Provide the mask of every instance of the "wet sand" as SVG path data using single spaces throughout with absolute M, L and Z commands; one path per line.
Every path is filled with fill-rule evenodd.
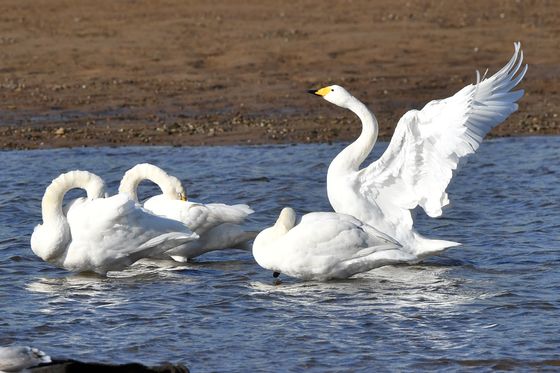
M 432 99 L 448 97 L 475 79 L 475 70 L 495 72 L 511 57 L 514 41 L 521 40 L 529 70 L 521 86 L 526 90 L 518 111 L 490 134 L 494 136 L 560 134 L 560 95 L 560 3 L 552 1 L 465 1 L 461 2 L 369 0 L 280 2 L 274 1 L 139 1 L 37 1 L 5 0 L 0 21 L 0 149 L 18 149 L 79 146 L 150 144 L 186 145 L 249 144 L 351 140 L 360 132 L 359 122 L 352 114 L 305 92 L 329 84 L 341 84 L 372 108 L 379 120 L 381 138 L 389 138 L 398 120 L 408 109 L 419 108 Z

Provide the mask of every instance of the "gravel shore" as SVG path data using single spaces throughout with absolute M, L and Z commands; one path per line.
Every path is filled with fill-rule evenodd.
M 380 136 L 388 140 L 400 116 L 412 108 L 420 108 L 432 99 L 448 97 L 476 79 L 475 70 L 494 72 L 506 63 L 513 52 L 513 41 L 521 40 L 529 70 L 520 87 L 527 91 L 519 104 L 519 111 L 492 132 L 490 136 L 544 135 L 560 133 L 560 59 L 560 3 L 545 1 L 463 1 L 459 2 L 378 0 L 328 1 L 300 1 L 282 5 L 276 1 L 145 1 L 117 2 L 105 0 L 68 2 L 61 0 L 34 2 L 7 0 L 0 18 L 0 149 L 21 149 L 83 146 L 158 145 L 207 145 L 345 141 L 355 138 L 361 129 L 358 120 L 350 113 L 305 93 L 308 89 L 339 83 L 370 106 L 380 121 Z

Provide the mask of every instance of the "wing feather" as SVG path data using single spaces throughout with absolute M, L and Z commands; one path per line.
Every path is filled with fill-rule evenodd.
M 219 225 L 225 223 L 240 224 L 244 222 L 248 215 L 254 212 L 249 206 L 243 204 L 231 205 L 216 203 L 205 204 L 188 201 L 172 200 L 162 195 L 158 195 L 147 200 L 144 204 L 144 208 L 158 215 L 180 221 L 198 234 L 202 234 Z
M 119 270 L 143 257 L 151 257 L 160 255 L 170 249 L 198 238 L 198 235 L 192 233 L 185 225 L 180 222 L 150 213 L 123 193 L 107 198 L 100 198 L 74 205 L 68 212 L 67 219 L 70 226 L 72 237 L 72 243 L 64 262 L 70 266 L 74 265 L 83 270 L 86 262 L 94 271 Z
M 421 110 L 410 110 L 400 120 L 388 148 L 380 158 L 359 172 L 361 186 L 360 191 L 366 198 L 380 206 L 387 218 L 397 225 L 412 227 L 412 218 L 409 210 L 419 205 L 424 209 L 429 216 L 436 217 L 442 215 L 442 208 L 449 203 L 446 189 L 462 158 L 475 152 L 487 133 L 517 110 L 518 106 L 515 102 L 523 96 L 523 90 L 511 91 L 523 78 L 527 70 L 527 64 L 522 69 L 523 55 L 519 43 L 515 43 L 515 51 L 509 62 L 493 76 L 481 79 L 477 71 L 477 83 L 466 86 L 454 95 L 446 99 L 431 101 Z

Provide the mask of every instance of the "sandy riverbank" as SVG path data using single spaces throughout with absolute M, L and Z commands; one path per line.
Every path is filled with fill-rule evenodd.
M 518 111 L 491 135 L 560 134 L 560 56 L 560 4 L 547 1 L 470 1 L 466 2 L 365 0 L 341 1 L 299 1 L 281 5 L 275 1 L 145 1 L 31 1 L 6 0 L 0 23 L 0 149 L 142 144 L 194 145 L 203 144 L 243 144 L 351 140 L 361 129 L 353 115 L 306 93 L 308 89 L 335 83 L 343 85 L 372 108 L 381 123 L 381 137 L 388 138 L 401 115 L 410 108 L 419 108 L 432 99 L 448 97 L 475 79 L 475 69 L 496 71 L 511 57 L 514 40 L 521 40 L 530 69 L 521 87 L 527 91 Z

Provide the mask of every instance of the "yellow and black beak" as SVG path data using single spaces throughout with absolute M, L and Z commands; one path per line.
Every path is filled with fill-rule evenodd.
M 187 197 L 186 194 L 180 193 L 179 196 L 181 201 L 187 201 Z
M 324 96 L 331 92 L 333 90 L 329 87 L 323 87 L 323 88 L 316 90 L 309 90 L 308 93 L 320 96 Z

